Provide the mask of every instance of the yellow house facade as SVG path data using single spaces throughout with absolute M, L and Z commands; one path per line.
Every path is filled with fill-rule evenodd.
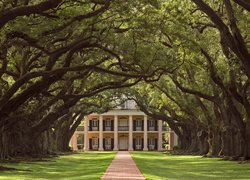
M 100 151 L 107 150 L 127 150 L 131 151 L 136 150 L 141 150 L 145 151 L 152 150 L 156 150 L 160 151 L 164 148 L 171 150 L 177 145 L 177 137 L 175 133 L 170 129 L 167 126 L 162 120 L 156 120 L 151 118 L 145 114 L 141 111 L 137 109 L 130 103 L 125 106 L 125 107 L 114 109 L 102 114 L 91 114 L 84 118 L 84 126 L 79 126 L 75 132 L 71 139 L 71 145 L 74 151 L 81 150 L 96 150 Z

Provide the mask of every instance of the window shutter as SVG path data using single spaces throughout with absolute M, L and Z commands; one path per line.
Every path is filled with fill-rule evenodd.
M 158 140 L 159 139 L 155 138 L 155 150 L 159 149 L 158 148 Z
M 99 120 L 97 120 L 97 128 L 99 132 Z
M 114 139 L 112 137 L 111 142 L 111 150 L 115 149 L 114 148 Z
M 142 131 L 144 131 L 144 120 L 142 120 Z
M 111 131 L 114 131 L 114 120 L 111 120 Z
M 107 130 L 106 129 L 106 120 L 103 120 L 103 131 Z
M 89 149 L 92 150 L 92 139 L 89 139 Z
M 104 150 L 106 150 L 105 145 L 106 140 L 107 139 L 103 138 L 103 146 Z
M 135 139 L 133 137 L 133 148 L 135 151 Z
M 149 138 L 146 140 L 148 141 L 147 144 L 148 147 L 147 147 L 149 150 Z
M 141 148 L 143 151 L 144 145 L 144 138 L 142 138 L 141 141 L 142 141 L 141 144 L 142 144 Z
M 89 123 L 89 130 L 92 131 L 92 120 L 90 120 Z
M 133 131 L 137 130 L 136 129 L 136 121 L 134 119 L 133 124 Z
M 157 131 L 157 121 L 155 119 L 154 122 L 155 131 Z

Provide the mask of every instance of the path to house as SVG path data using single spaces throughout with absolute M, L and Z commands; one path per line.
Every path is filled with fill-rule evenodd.
M 141 180 L 145 180 L 145 179 L 139 170 L 131 156 L 128 151 L 119 151 L 116 155 L 112 162 L 109 166 L 105 173 L 102 177 L 101 180 Z

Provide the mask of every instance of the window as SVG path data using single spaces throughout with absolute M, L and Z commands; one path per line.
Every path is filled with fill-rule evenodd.
M 83 134 L 79 134 L 77 137 L 77 148 L 79 149 L 83 149 L 84 138 Z
M 105 149 L 107 150 L 111 150 L 111 138 L 106 138 L 105 141 Z
M 141 139 L 140 138 L 136 138 L 135 143 L 137 145 L 141 145 Z
M 125 103 L 121 104 L 121 109 L 127 109 L 127 102 L 123 102 Z
M 105 145 L 110 146 L 111 144 L 111 138 L 106 138 Z
M 149 119 L 148 124 L 148 130 L 151 131 L 156 131 L 157 130 L 157 126 L 156 125 L 157 121 L 153 119 Z
M 112 120 L 108 119 L 106 120 L 105 121 L 105 126 L 107 127 L 111 127 L 111 121 Z
M 84 140 L 83 134 L 79 134 L 77 137 L 77 143 L 78 145 L 82 145 L 83 143 L 83 138 Z
M 136 120 L 136 127 L 141 127 L 142 125 L 142 120 Z
M 155 120 L 150 119 L 149 122 L 149 127 L 154 127 L 155 125 Z
M 155 139 L 153 138 L 149 138 L 148 144 L 149 146 L 149 150 L 154 150 L 155 148 Z
M 143 131 L 143 120 L 139 119 L 136 119 L 135 121 L 135 125 L 134 130 L 137 131 Z
M 135 146 L 136 150 L 140 150 L 142 147 L 142 139 L 140 138 L 136 138 L 135 141 Z
M 98 138 L 93 138 L 92 141 L 92 146 L 94 150 L 97 150 L 98 148 Z
M 92 125 L 93 127 L 97 127 L 98 125 L 98 120 L 97 119 L 93 119 L 92 121 Z
M 77 127 L 77 131 L 84 131 L 84 126 L 80 125 Z
M 155 139 L 153 138 L 149 138 L 149 140 L 148 144 L 150 145 L 154 145 L 155 143 Z

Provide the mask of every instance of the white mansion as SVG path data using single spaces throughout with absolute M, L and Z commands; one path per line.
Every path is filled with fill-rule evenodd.
M 84 126 L 79 126 L 75 132 L 71 139 L 71 145 L 74 151 L 81 150 L 97 150 L 101 151 L 106 150 L 130 150 L 128 151 L 137 150 L 156 150 L 160 151 L 164 148 L 171 150 L 177 145 L 177 137 L 175 133 L 168 128 L 166 123 L 162 122 L 162 120 L 156 120 L 152 119 L 146 115 L 141 111 L 137 109 L 135 103 L 132 101 L 128 101 L 119 107 L 102 114 L 91 114 L 87 116 L 84 120 Z

